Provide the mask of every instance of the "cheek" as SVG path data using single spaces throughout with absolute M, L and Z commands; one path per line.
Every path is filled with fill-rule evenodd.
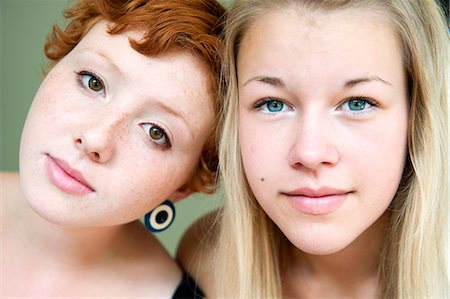
M 156 207 L 170 195 L 177 188 L 176 174 L 169 172 L 168 166 L 158 162 L 148 163 L 142 160 L 128 159 L 117 167 L 115 172 L 105 176 L 102 185 L 105 191 L 102 195 L 106 198 L 109 198 L 108 203 L 114 206 L 113 210 L 122 211 L 126 214 L 128 218 L 133 219 L 141 216 Z
M 260 174 L 263 170 L 262 163 L 259 163 L 259 161 L 263 161 L 267 165 L 266 161 L 264 159 L 266 155 L 264 151 L 265 146 L 263 144 L 265 140 L 261 138 L 261 129 L 254 125 L 244 117 L 244 120 L 242 117 L 239 124 L 239 138 L 240 148 L 244 170 L 246 176 L 253 190 L 253 183 L 257 178 L 258 174 Z
M 239 128 L 239 139 L 243 165 L 245 174 L 252 190 L 254 190 L 255 195 L 261 192 L 267 194 L 269 187 L 274 185 L 267 182 L 275 182 L 277 176 L 280 174 L 281 168 L 284 164 L 286 154 L 282 145 L 286 143 L 288 136 L 283 136 L 283 131 L 277 129 L 272 126 L 266 126 L 260 122 L 252 121 L 251 116 L 245 117 L 240 121 Z
M 389 204 L 396 192 L 402 176 L 407 152 L 406 119 L 404 125 L 400 122 L 397 126 L 393 125 L 390 126 L 386 124 L 377 126 L 373 129 L 370 129 L 365 132 L 366 137 L 358 142 L 353 142 L 353 144 L 358 144 L 358 147 L 352 146 L 352 153 L 346 156 L 350 160 L 354 159 L 354 165 L 359 169 L 353 169 L 353 172 L 359 174 L 359 181 L 363 190 L 367 190 L 365 194 L 371 194 L 380 201 Z
M 57 122 L 63 124 L 67 121 L 67 117 L 70 117 L 73 107 L 70 106 L 71 102 L 68 97 L 76 93 L 69 84 L 64 84 L 70 80 L 62 75 L 58 78 L 58 73 L 55 74 L 49 74 L 42 83 L 34 98 L 27 117 L 26 123 L 34 127 L 46 126 L 51 130 L 52 128 L 56 129 L 59 127 L 54 123 Z
M 191 155 L 185 156 L 181 156 L 174 153 L 171 154 L 162 152 L 157 149 L 147 149 L 140 151 L 126 152 L 122 152 L 122 160 L 121 164 L 115 166 L 115 180 L 109 179 L 108 181 L 119 182 L 113 186 L 120 198 L 126 198 L 121 204 L 136 206 L 144 207 L 144 211 L 155 207 L 183 185 L 185 184 L 196 164 L 196 157 Z M 107 187 L 112 185 L 105 180 L 103 185 Z
M 28 112 L 21 136 L 20 149 L 21 156 L 20 160 L 31 158 L 31 154 L 35 154 L 35 149 L 40 149 L 51 135 L 51 131 L 55 129 L 55 127 L 52 123 L 53 119 L 51 111 L 43 98 L 42 99 L 43 93 L 38 93 L 35 98 Z M 46 116 L 45 111 L 48 111 L 49 116 Z M 51 118 L 50 122 L 46 121 Z

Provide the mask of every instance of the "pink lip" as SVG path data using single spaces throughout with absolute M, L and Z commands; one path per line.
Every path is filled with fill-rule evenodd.
M 288 197 L 293 207 L 298 210 L 306 214 L 317 215 L 322 215 L 329 214 L 337 210 L 345 200 L 348 194 L 353 193 L 348 191 L 334 188 L 326 187 L 322 187 L 317 189 L 309 188 L 302 188 L 287 192 L 280 193 Z
M 51 156 L 47 153 L 46 166 L 46 170 L 50 180 L 52 183 L 65 192 L 77 195 L 84 195 L 95 191 L 86 181 L 83 177 L 81 173 L 77 170 L 73 168 L 65 161 Z

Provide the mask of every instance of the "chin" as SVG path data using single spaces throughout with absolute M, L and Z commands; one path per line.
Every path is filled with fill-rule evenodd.
M 292 237 L 287 236 L 289 241 L 299 250 L 307 254 L 323 256 L 328 255 L 332 255 L 337 253 L 347 248 L 355 239 L 350 236 L 341 236 L 336 233 L 331 236 L 328 234 L 322 234 L 322 237 L 317 237 L 317 235 L 306 234 L 302 236 L 297 235 Z
M 332 244 L 301 244 L 301 246 L 298 246 L 294 244 L 295 247 L 305 253 L 312 255 L 324 256 L 328 255 L 332 255 L 344 249 L 346 247 L 338 246 L 329 246 Z
M 43 196 L 42 191 L 40 195 L 38 190 L 34 191 L 32 190 L 26 190 L 25 196 L 27 204 L 35 215 L 37 217 L 49 223 L 61 226 L 82 226 L 86 220 L 82 219 L 79 217 L 81 213 L 79 211 L 78 213 L 72 209 L 66 204 L 62 202 L 60 198 L 50 195 L 50 192 L 47 192 L 47 196 Z M 86 218 L 86 215 L 83 215 L 83 218 Z M 60 200 L 60 204 L 56 203 Z
M 54 224 L 60 225 L 64 225 L 68 223 L 68 220 L 65 212 L 51 207 L 49 206 L 48 202 L 41 202 L 37 199 L 27 196 L 27 202 L 32 211 L 39 217 L 48 222 Z

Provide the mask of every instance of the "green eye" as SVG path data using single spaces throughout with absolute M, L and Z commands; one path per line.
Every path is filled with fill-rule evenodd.
M 151 138 L 155 140 L 159 140 L 163 138 L 164 137 L 164 133 L 159 127 L 153 126 L 152 126 L 149 131 L 149 134 Z
M 102 85 L 101 81 L 94 77 L 91 77 L 89 80 L 88 84 L 89 88 L 95 91 L 101 91 L 103 89 L 103 85 Z
M 105 91 L 104 85 L 101 79 L 99 78 L 94 74 L 86 71 L 81 71 L 83 72 L 78 73 L 80 80 L 81 85 L 85 88 L 89 90 L 91 90 L 97 93 L 102 93 L 100 94 L 104 95 Z
M 146 134 L 149 136 L 151 141 L 159 147 L 163 149 L 167 149 L 172 147 L 171 142 L 165 130 L 161 127 L 155 124 L 151 123 L 144 123 L 146 124 L 141 124 Z

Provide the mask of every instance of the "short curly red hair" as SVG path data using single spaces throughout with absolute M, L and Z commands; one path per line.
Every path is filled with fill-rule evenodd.
M 223 6 L 214 0 L 83 0 L 79 0 L 64 11 L 64 16 L 69 22 L 65 28 L 54 25 L 44 47 L 45 54 L 50 61 L 49 69 L 71 51 L 97 22 L 103 20 L 110 21 L 109 34 L 118 34 L 128 31 L 138 31 L 143 34 L 143 38 L 138 41 L 129 39 L 131 47 L 140 53 L 149 56 L 156 56 L 173 50 L 190 51 L 203 62 L 210 75 L 210 90 L 215 99 L 215 107 L 216 117 L 211 134 L 204 147 L 198 167 L 188 183 L 181 189 L 188 189 L 199 192 L 211 193 L 215 190 L 216 174 L 218 166 L 217 147 L 217 133 L 218 117 L 221 105 L 220 86 L 220 74 L 223 44 L 223 24 L 222 19 L 225 13 Z

